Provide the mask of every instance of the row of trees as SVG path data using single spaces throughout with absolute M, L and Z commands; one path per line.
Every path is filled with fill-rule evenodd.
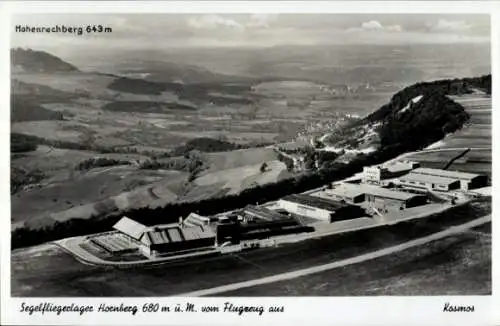
M 11 152 L 23 152 L 35 150 L 38 145 L 44 145 L 57 148 L 79 150 L 84 150 L 93 151 L 105 154 L 110 154 L 114 153 L 121 154 L 137 154 L 151 157 L 153 159 L 165 158 L 183 156 L 194 150 L 201 152 L 217 152 L 230 151 L 240 149 L 255 148 L 268 146 L 272 143 L 264 143 L 238 144 L 225 140 L 202 137 L 193 139 L 188 141 L 184 144 L 178 146 L 172 150 L 167 151 L 155 150 L 143 150 L 139 149 L 135 146 L 104 146 L 96 144 L 96 138 L 94 132 L 87 130 L 82 132 L 79 143 L 73 142 L 49 139 L 41 137 L 17 133 L 11 133 Z
M 126 165 L 130 164 L 130 161 L 126 160 L 122 160 L 110 158 L 102 157 L 98 157 L 94 158 L 90 158 L 85 160 L 81 162 L 76 166 L 76 170 L 84 171 L 87 170 L 98 167 L 102 167 L 120 165 Z

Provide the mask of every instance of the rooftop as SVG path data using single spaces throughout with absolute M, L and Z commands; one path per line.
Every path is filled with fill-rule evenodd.
M 416 165 L 420 164 L 418 162 L 406 161 L 399 161 L 395 162 L 386 166 L 387 169 L 391 172 L 400 172 L 410 170 L 412 169 L 412 165 L 418 166 Z
M 176 242 L 189 241 L 198 239 L 211 238 L 215 237 L 213 230 L 209 227 L 195 226 L 197 227 L 188 227 L 182 228 L 176 227 L 162 228 L 158 228 L 146 231 L 140 241 L 148 245 L 155 244 L 163 244 Z
M 335 185 L 333 189 L 327 189 L 326 192 L 330 192 L 339 196 L 347 197 L 352 198 L 356 196 L 365 194 L 369 195 L 373 195 L 387 198 L 401 200 L 408 200 L 415 197 L 420 195 L 396 191 L 381 187 L 372 185 L 364 184 L 359 184 L 343 183 L 338 185 Z
M 332 189 L 327 189 L 324 191 L 328 194 L 329 193 L 339 196 L 347 198 L 352 198 L 363 195 L 364 193 L 361 188 L 360 185 L 349 183 L 340 183 L 342 184 L 337 184 L 333 185 Z
M 133 238 L 137 240 L 139 240 L 143 234 L 148 228 L 148 227 L 129 218 L 125 216 L 124 215 L 113 227 L 113 228 L 123 233 L 128 235 Z
M 300 204 L 327 210 L 334 211 L 347 206 L 350 206 L 339 202 L 308 195 L 300 194 L 294 194 L 282 198 L 282 200 L 293 202 Z
M 400 180 L 411 181 L 439 184 L 444 185 L 448 185 L 458 181 L 457 180 L 457 179 L 450 178 L 432 175 L 423 174 L 415 173 L 412 172 L 402 177 L 401 176 Z
M 266 220 L 281 220 L 287 218 L 286 216 L 270 209 L 264 207 L 251 205 L 249 205 L 244 208 L 244 212 L 251 215 L 255 215 L 260 218 Z
M 418 168 L 414 170 L 413 169 L 412 173 L 416 173 L 426 175 L 441 176 L 439 177 L 453 178 L 463 180 L 470 180 L 481 175 L 456 171 L 443 170 L 439 169 L 425 168 Z

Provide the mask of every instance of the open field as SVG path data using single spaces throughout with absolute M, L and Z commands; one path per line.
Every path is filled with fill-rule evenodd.
M 479 94 L 469 94 L 471 95 L 453 96 L 451 98 L 462 105 L 466 110 L 470 114 L 471 118 L 461 130 L 449 135 L 442 140 L 430 147 L 430 149 L 445 149 L 441 152 L 417 153 L 407 156 L 408 159 L 420 161 L 424 167 L 438 168 L 442 168 L 453 158 L 459 155 L 467 148 L 472 148 L 469 152 L 462 157 L 456 160 L 448 169 L 476 173 L 484 173 L 491 176 L 492 168 L 492 153 L 491 149 L 492 143 L 491 109 L 492 109 L 491 97 Z
M 116 167 L 96 168 L 84 173 L 76 172 L 74 176 L 63 181 L 49 180 L 45 186 L 24 191 L 11 196 L 12 213 L 11 220 L 15 222 L 26 221 L 39 217 L 57 215 L 69 210 L 74 212 L 72 217 L 79 218 L 89 217 L 89 213 L 82 212 L 78 213 L 77 208 L 85 209 L 89 204 L 93 207 L 103 200 L 129 192 L 137 188 L 146 190 L 144 186 L 166 180 L 165 184 L 184 183 L 188 174 L 176 171 L 156 170 L 139 170 L 133 167 L 125 166 L 114 166 Z M 157 197 L 173 197 L 164 191 L 159 193 Z M 148 202 L 141 204 L 147 206 Z
M 485 174 L 491 177 L 492 169 L 492 154 L 491 149 L 483 148 L 485 149 L 473 149 L 462 157 L 453 162 L 453 164 L 448 167 L 449 170 L 453 170 L 467 172 Z M 450 160 L 464 152 L 464 148 L 459 150 L 445 151 L 441 152 L 421 153 L 415 153 L 405 157 L 408 159 L 419 161 L 423 167 L 436 168 L 441 169 L 445 167 Z
M 262 185 L 277 182 L 287 175 L 281 172 L 286 172 L 286 167 L 284 163 L 274 160 L 276 161 L 267 161 L 267 170 L 264 172 L 259 171 L 262 164 L 247 165 L 230 169 L 222 169 L 216 172 L 208 173 L 196 179 L 196 185 L 208 185 L 220 182 L 224 184 L 223 188 L 228 188 L 228 194 L 236 194 L 248 188 L 258 185 Z
M 228 152 L 208 153 L 204 155 L 209 163 L 210 169 L 203 173 L 207 173 L 242 167 L 249 165 L 255 165 L 261 163 L 261 164 L 268 161 L 276 160 L 277 156 L 276 152 L 270 148 L 252 148 L 248 149 L 238 150 Z
M 472 95 L 450 96 L 450 98 L 463 106 L 470 115 L 470 119 L 462 129 L 448 136 L 440 142 L 440 145 L 434 148 L 472 147 L 491 147 L 492 141 L 491 130 L 492 104 L 492 100 L 490 96 L 478 94 L 470 94 Z
M 61 170 L 67 174 L 71 171 L 68 170 L 74 170 L 79 163 L 88 159 L 97 158 L 107 158 L 127 161 L 131 160 L 140 161 L 146 159 L 146 156 L 134 154 L 119 154 L 109 153 L 103 154 L 87 151 L 54 148 L 52 147 L 42 145 L 37 147 L 36 151 L 19 154 L 12 160 L 12 164 L 18 167 L 23 168 L 28 170 L 39 169 L 49 176 Z
M 253 148 L 224 152 L 203 154 L 207 168 L 193 183 L 187 183 L 188 173 L 170 170 L 143 170 L 131 163 L 146 160 L 144 156 L 133 154 L 100 154 L 87 151 L 67 150 L 40 146 L 36 151 L 25 153 L 12 161 L 13 165 L 28 170 L 41 170 L 46 177 L 37 184 L 20 191 L 12 196 L 12 221 L 15 227 L 27 221 L 31 227 L 39 227 L 50 224 L 55 220 L 65 220 L 69 218 L 88 218 L 97 213 L 114 212 L 117 208 L 122 210 L 144 207 L 155 207 L 175 201 L 195 201 L 228 194 L 234 194 L 255 186 L 277 181 L 290 176 L 283 163 L 276 160 L 276 153 L 270 148 Z M 76 169 L 77 165 L 85 160 L 99 157 L 110 158 L 130 163 L 129 165 L 95 168 L 85 171 Z M 263 162 L 269 166 L 265 172 L 260 171 Z M 26 202 L 33 203 L 26 206 Z
M 184 91 L 179 93 L 178 87 L 171 83 L 162 84 L 141 80 L 121 79 L 116 76 L 83 72 L 72 72 L 56 74 L 26 72 L 13 74 L 13 80 L 25 83 L 13 89 L 13 94 L 36 101 L 43 98 L 42 106 L 49 110 L 60 112 L 64 115 L 64 121 L 25 121 L 12 124 L 12 131 L 63 141 L 79 142 L 83 128 L 95 133 L 97 143 L 104 146 L 120 146 L 133 144 L 165 149 L 194 138 L 204 136 L 217 137 L 224 136 L 230 141 L 242 143 L 282 141 L 290 140 L 310 123 L 334 119 L 337 113 L 366 113 L 385 103 L 393 90 L 383 86 L 354 94 L 346 94 L 343 86 L 300 80 L 262 82 L 258 79 L 244 82 L 236 87 L 232 84 L 223 81 L 202 85 L 184 86 Z M 165 91 L 151 91 L 166 87 Z M 39 93 L 32 93 L 36 88 Z
M 476 231 L 469 231 L 462 234 L 449 237 L 429 244 L 361 263 L 333 270 L 285 281 L 220 293 L 219 296 L 307 296 L 312 294 L 316 296 L 367 296 L 390 295 L 458 295 L 471 294 L 480 295 L 490 295 L 492 282 L 491 273 L 491 233 Z

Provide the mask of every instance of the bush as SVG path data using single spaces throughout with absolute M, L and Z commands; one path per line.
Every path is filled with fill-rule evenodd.
M 11 194 L 14 194 L 21 190 L 25 186 L 31 184 L 35 184 L 41 181 L 45 176 L 42 171 L 37 169 L 29 171 L 24 169 L 11 166 L 11 180 L 10 184 L 11 190 Z
M 34 151 L 37 149 L 39 143 L 36 137 L 31 136 L 22 134 L 15 133 L 11 133 L 11 140 L 10 138 L 11 146 L 11 153 L 18 153 Z

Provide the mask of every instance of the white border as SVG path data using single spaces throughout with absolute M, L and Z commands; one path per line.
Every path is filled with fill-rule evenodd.
M 7 2 L 7 9 L 12 13 L 98 13 L 190 13 L 329 13 L 357 13 L 378 14 L 403 13 L 416 14 L 420 13 L 463 14 L 472 14 L 491 13 L 494 6 L 494 1 L 457 1 L 452 3 L 448 1 L 163 1 L 143 1 L 139 2 L 129 1 L 104 1 L 100 2 L 70 1 L 39 1 L 33 2 L 25 1 Z
M 10 298 L 10 202 L 9 177 L 10 173 L 9 136 L 10 125 L 9 110 L 10 69 L 9 48 L 10 27 L 9 18 L 13 13 L 221 13 L 413 13 L 471 14 L 492 13 L 491 38 L 493 84 L 493 107 L 497 108 L 500 83 L 498 72 L 499 65 L 500 15 L 500 4 L 496 2 L 470 1 L 410 2 L 399 1 L 329 2 L 292 2 L 288 1 L 270 2 L 242 1 L 136 2 L 0 2 L 0 101 L 1 127 L 0 150 L 2 157 L 0 163 L 3 180 L 0 199 L 0 206 L 4 213 L 0 220 L 1 238 L 1 305 L 2 319 L 0 324 L 44 324 L 61 325 L 66 324 L 105 325 L 162 324 L 177 325 L 200 324 L 206 325 L 265 324 L 273 325 L 282 323 L 291 325 L 310 324 L 370 324 L 415 325 L 419 324 L 442 325 L 500 324 L 500 305 L 497 296 L 500 284 L 493 278 L 493 297 L 377 297 L 313 298 L 230 298 L 233 303 L 285 304 L 287 312 L 283 314 L 267 314 L 260 318 L 250 314 L 243 318 L 233 314 L 165 314 L 137 315 L 133 317 L 127 314 L 88 314 L 81 316 L 70 314 L 64 314 L 60 316 L 46 315 L 42 318 L 31 318 L 17 312 L 21 301 L 32 304 L 45 301 L 42 299 L 24 299 Z M 187 298 L 141 298 L 113 299 L 97 298 L 49 299 L 53 303 L 63 303 L 73 302 L 81 304 L 119 303 L 136 304 L 141 307 L 143 303 L 150 301 L 165 303 L 185 303 Z M 442 313 L 444 302 L 458 304 L 475 305 L 477 311 L 471 314 L 461 313 Z M 224 302 L 224 298 L 192 298 L 190 302 L 197 303 Z M 500 131 L 493 128 L 493 157 L 499 157 L 496 139 Z M 499 254 L 498 243 L 493 241 L 493 257 Z M 496 126 L 500 113 L 493 109 L 493 120 Z M 493 275 L 497 275 L 499 270 L 496 260 L 493 260 Z M 493 222 L 493 235 L 498 234 L 498 224 Z M 495 180 L 498 166 L 495 159 L 493 166 Z M 494 201 L 492 210 L 496 212 L 499 204 Z M 493 190 L 498 189 L 494 181 Z

